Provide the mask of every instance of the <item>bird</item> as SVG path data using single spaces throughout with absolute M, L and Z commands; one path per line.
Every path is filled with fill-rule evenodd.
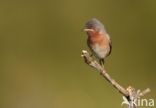
M 94 18 L 91 19 L 85 23 L 85 26 L 83 30 L 86 32 L 88 38 L 87 39 L 87 44 L 90 50 L 95 57 L 96 58 L 98 59 L 101 66 L 104 66 L 105 60 L 105 58 L 109 56 L 111 53 L 112 47 L 112 43 L 109 35 L 106 31 L 105 27 L 104 26 L 98 19 Z

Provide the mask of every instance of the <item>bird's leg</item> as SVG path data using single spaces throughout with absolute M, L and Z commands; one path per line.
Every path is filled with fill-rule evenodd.
M 100 65 L 104 68 L 104 59 L 100 59 L 99 61 Z

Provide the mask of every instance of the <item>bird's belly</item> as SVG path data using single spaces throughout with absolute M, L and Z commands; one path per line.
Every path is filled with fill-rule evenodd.
M 98 44 L 96 44 L 92 46 L 93 53 L 94 53 L 97 58 L 102 59 L 106 57 L 108 53 L 108 48 L 106 47 L 102 47 Z

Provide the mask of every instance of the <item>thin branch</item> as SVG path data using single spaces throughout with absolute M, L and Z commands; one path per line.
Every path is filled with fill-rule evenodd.
M 118 83 L 113 79 L 111 77 L 106 71 L 97 61 L 93 60 L 93 59 L 87 51 L 83 50 L 82 52 L 82 56 L 85 60 L 86 63 L 100 72 L 101 75 L 109 82 L 123 95 L 126 97 L 129 96 L 128 91 L 124 88 Z
M 133 105 L 134 98 L 135 99 L 137 99 L 141 97 L 142 96 L 143 96 L 149 92 L 150 92 L 150 89 L 148 88 L 141 92 L 139 91 L 141 90 L 137 90 L 137 91 L 132 87 L 130 86 L 126 89 L 114 80 L 107 72 L 104 68 L 104 67 L 101 66 L 97 61 L 93 59 L 89 53 L 87 51 L 83 50 L 82 53 L 82 55 L 81 55 L 84 59 L 85 63 L 97 70 L 114 88 L 120 92 L 118 93 L 120 93 L 125 97 L 126 97 L 129 103 L 133 103 L 129 105 L 130 108 L 134 108 L 137 106 Z
M 139 92 L 139 97 L 141 97 L 150 92 L 151 91 L 150 88 L 148 88 L 144 90 L 140 93 Z

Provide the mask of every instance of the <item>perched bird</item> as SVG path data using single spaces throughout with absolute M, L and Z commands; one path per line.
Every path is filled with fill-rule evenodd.
M 110 55 L 112 47 L 111 44 L 111 40 L 108 34 L 105 29 L 103 24 L 98 20 L 95 18 L 92 19 L 87 22 L 86 23 L 84 29 L 85 33 L 86 32 L 88 36 L 87 42 L 88 46 L 90 49 L 93 55 L 98 59 L 100 64 L 103 66 L 104 66 L 104 61 L 106 57 Z

